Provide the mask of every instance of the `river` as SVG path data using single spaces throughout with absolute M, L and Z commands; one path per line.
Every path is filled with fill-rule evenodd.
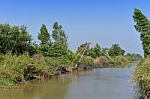
M 136 92 L 136 85 L 132 82 L 131 81 L 131 77 L 133 72 L 136 65 L 136 63 L 132 63 L 130 68 L 104 68 L 89 70 L 86 71 L 73 73 L 62 75 L 58 77 L 49 80 L 31 81 L 24 85 L 21 85 L 17 87 L 8 89 L 0 89 L 0 99 L 138 99 Z

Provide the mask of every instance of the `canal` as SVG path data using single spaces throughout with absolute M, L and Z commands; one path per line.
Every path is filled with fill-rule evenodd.
M 24 85 L 13 88 L 5 89 L 0 88 L 0 99 L 138 99 L 136 92 L 136 85 L 132 82 L 131 81 L 131 77 L 135 67 L 137 63 L 132 63 L 130 67 L 128 68 L 104 68 L 96 69 L 80 72 L 73 73 L 59 76 L 59 77 L 49 80 L 31 81 Z

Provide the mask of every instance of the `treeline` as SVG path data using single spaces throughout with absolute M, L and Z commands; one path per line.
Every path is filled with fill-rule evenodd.
M 31 35 L 30 35 L 28 31 L 27 33 L 27 29 L 24 25 L 20 26 L 11 26 L 8 24 L 0 24 L 0 53 L 3 54 L 10 53 L 18 55 L 20 55 L 24 53 L 29 53 L 30 56 L 34 55 L 38 53 L 41 53 L 43 56 L 48 57 L 58 57 L 62 59 L 68 59 L 72 56 L 70 56 L 71 50 L 70 52 L 68 48 L 67 37 L 61 25 L 59 25 L 56 21 L 53 26 L 53 30 L 51 34 L 49 33 L 47 28 L 46 25 L 43 24 L 41 27 L 40 31 L 38 34 L 38 39 L 40 42 L 40 44 L 33 43 Z
M 147 20 L 147 18 L 139 9 L 135 8 L 133 17 L 135 22 L 136 22 L 135 27 L 135 28 L 139 33 L 140 31 L 140 37 L 141 39 L 144 52 L 144 58 L 140 63 L 136 69 L 134 75 L 134 79 L 138 84 L 140 89 L 139 90 L 139 91 L 141 95 L 140 99 L 150 99 L 150 22 L 148 18 Z
M 47 28 L 43 23 L 37 37 L 40 42 L 39 44 L 34 43 L 32 37 L 28 31 L 27 30 L 26 26 L 22 25 L 23 26 L 12 26 L 8 24 L 0 24 L 0 85 L 10 85 L 32 79 L 40 77 L 49 77 L 56 74 L 60 72 L 64 69 L 68 67 L 72 64 L 72 60 L 74 56 L 74 53 L 68 49 L 68 44 L 67 40 L 68 38 L 62 26 L 57 23 L 59 22 L 55 22 L 53 25 L 53 29 L 51 33 L 50 34 Z
M 125 51 L 118 45 L 120 44 L 115 44 L 110 48 L 102 48 L 98 43 L 94 46 L 92 48 L 88 42 L 85 43 L 80 45 L 75 52 L 71 51 L 68 47 L 68 37 L 65 32 L 62 26 L 57 22 L 55 22 L 52 27 L 52 31 L 49 31 L 46 25 L 42 24 L 42 25 L 39 32 L 37 37 L 40 42 L 39 44 L 35 43 L 34 42 L 31 35 L 30 34 L 27 30 L 27 28 L 25 25 L 19 26 L 12 26 L 8 24 L 0 24 L 0 85 L 4 86 L 5 85 L 12 85 L 16 83 L 20 83 L 29 80 L 41 77 L 49 77 L 53 75 L 59 74 L 61 72 L 71 71 L 72 67 L 79 62 L 86 65 L 91 65 L 102 66 L 107 63 L 107 65 L 113 64 L 114 65 L 122 65 L 126 64 L 130 61 L 134 61 L 142 58 L 139 54 L 125 54 Z M 88 45 L 85 50 L 83 54 L 84 55 L 79 55 L 80 59 L 79 57 L 75 62 L 74 60 L 77 55 L 88 43 Z
M 95 61 L 90 61 L 95 63 L 94 64 L 98 65 L 102 64 L 103 66 L 103 63 L 108 63 L 106 64 L 111 65 L 111 62 L 114 66 L 119 65 L 125 65 L 130 62 L 135 61 L 141 60 L 142 58 L 142 56 L 140 54 L 130 53 L 125 54 L 125 50 L 121 48 L 119 44 L 114 44 L 109 48 L 103 48 L 97 43 L 94 47 L 90 47 L 90 45 L 88 45 L 87 49 L 84 53 L 84 56 L 82 60 L 81 61 L 81 62 L 84 61 L 83 63 L 85 62 L 84 59 L 87 61 L 89 59 L 93 59 Z M 80 45 L 77 50 L 77 54 L 78 53 L 88 44 L 87 42 L 85 43 Z M 88 59 L 86 59 L 87 57 Z M 87 62 L 89 63 L 91 62 Z M 91 63 L 92 64 L 94 63 Z

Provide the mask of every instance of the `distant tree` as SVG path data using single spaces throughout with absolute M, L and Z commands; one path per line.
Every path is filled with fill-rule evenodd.
M 139 54 L 131 53 L 127 53 L 125 56 L 129 58 L 131 61 L 135 61 L 143 59 L 141 58 L 143 57 Z
M 120 44 L 113 44 L 115 45 L 111 45 L 113 46 L 109 49 L 108 54 L 113 57 L 116 56 L 124 55 L 125 51 L 122 49 L 121 48 L 119 45 Z
M 89 51 L 88 56 L 93 57 L 91 58 L 96 58 L 97 56 L 95 52 L 95 49 L 94 48 L 90 48 Z
M 139 9 L 135 8 L 134 11 L 134 15 L 133 16 L 135 23 L 136 21 L 135 28 L 136 30 L 141 33 L 140 37 L 141 39 L 144 52 L 144 56 L 146 57 L 146 56 L 150 55 L 150 21 L 148 20 L 146 16 L 144 16 L 144 15 Z
M 80 45 L 77 50 L 76 53 L 82 53 L 84 54 L 83 55 L 89 56 L 90 51 L 90 47 L 88 43 L 88 42 L 85 43 Z M 85 48 L 85 52 L 84 50 Z M 83 53 L 83 52 L 84 52 L 85 53 Z
M 108 54 L 109 48 L 102 48 L 102 56 L 104 56 Z
M 99 44 L 97 43 L 95 47 L 94 46 L 94 51 L 97 56 L 98 57 L 102 55 L 101 50 L 101 48 Z
M 91 58 L 96 58 L 102 56 L 102 53 L 100 45 L 97 43 L 96 46 L 90 49 L 89 56 L 93 57 Z

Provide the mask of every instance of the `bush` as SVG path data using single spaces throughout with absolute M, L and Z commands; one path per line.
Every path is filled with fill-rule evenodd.
M 46 64 L 45 60 L 41 58 L 40 57 L 40 61 L 38 58 L 34 57 L 32 58 L 30 57 L 26 54 L 18 56 L 9 54 L 8 54 L 1 56 L 0 61 L 0 79 L 1 77 L 0 84 L 4 83 L 1 81 L 4 80 L 10 80 L 8 81 L 16 83 L 19 82 L 23 82 L 25 80 L 31 79 L 35 76 L 40 75 L 44 72 L 47 72 L 48 70 L 48 66 Z
M 109 61 L 107 57 L 105 56 L 101 56 L 95 59 L 94 60 L 94 64 L 97 65 L 102 65 L 106 63 L 109 63 Z
M 81 63 L 87 65 L 93 65 L 94 63 L 93 58 L 92 58 L 89 56 L 83 56 L 81 60 Z
M 22 82 L 28 80 L 30 80 L 38 76 L 39 77 L 47 77 L 51 75 L 51 74 L 55 74 L 55 73 L 57 70 L 63 68 L 61 67 L 66 67 L 70 65 L 71 63 L 71 62 L 68 58 L 62 57 L 58 58 L 52 57 L 54 58 L 49 57 L 45 57 L 41 54 L 37 54 L 32 57 L 31 58 L 28 54 L 18 55 L 20 56 L 9 54 L 5 54 L 7 55 L 1 55 L 0 58 L 0 85 L 10 85 L 16 83 Z
M 123 56 L 115 56 L 113 59 L 113 64 L 116 65 L 125 65 L 129 63 L 127 62 L 129 62 L 127 58 Z
M 133 77 L 134 81 L 138 83 L 137 84 L 139 85 L 139 92 L 141 95 L 142 99 L 150 99 L 150 57 L 147 58 L 142 60 L 135 70 Z

